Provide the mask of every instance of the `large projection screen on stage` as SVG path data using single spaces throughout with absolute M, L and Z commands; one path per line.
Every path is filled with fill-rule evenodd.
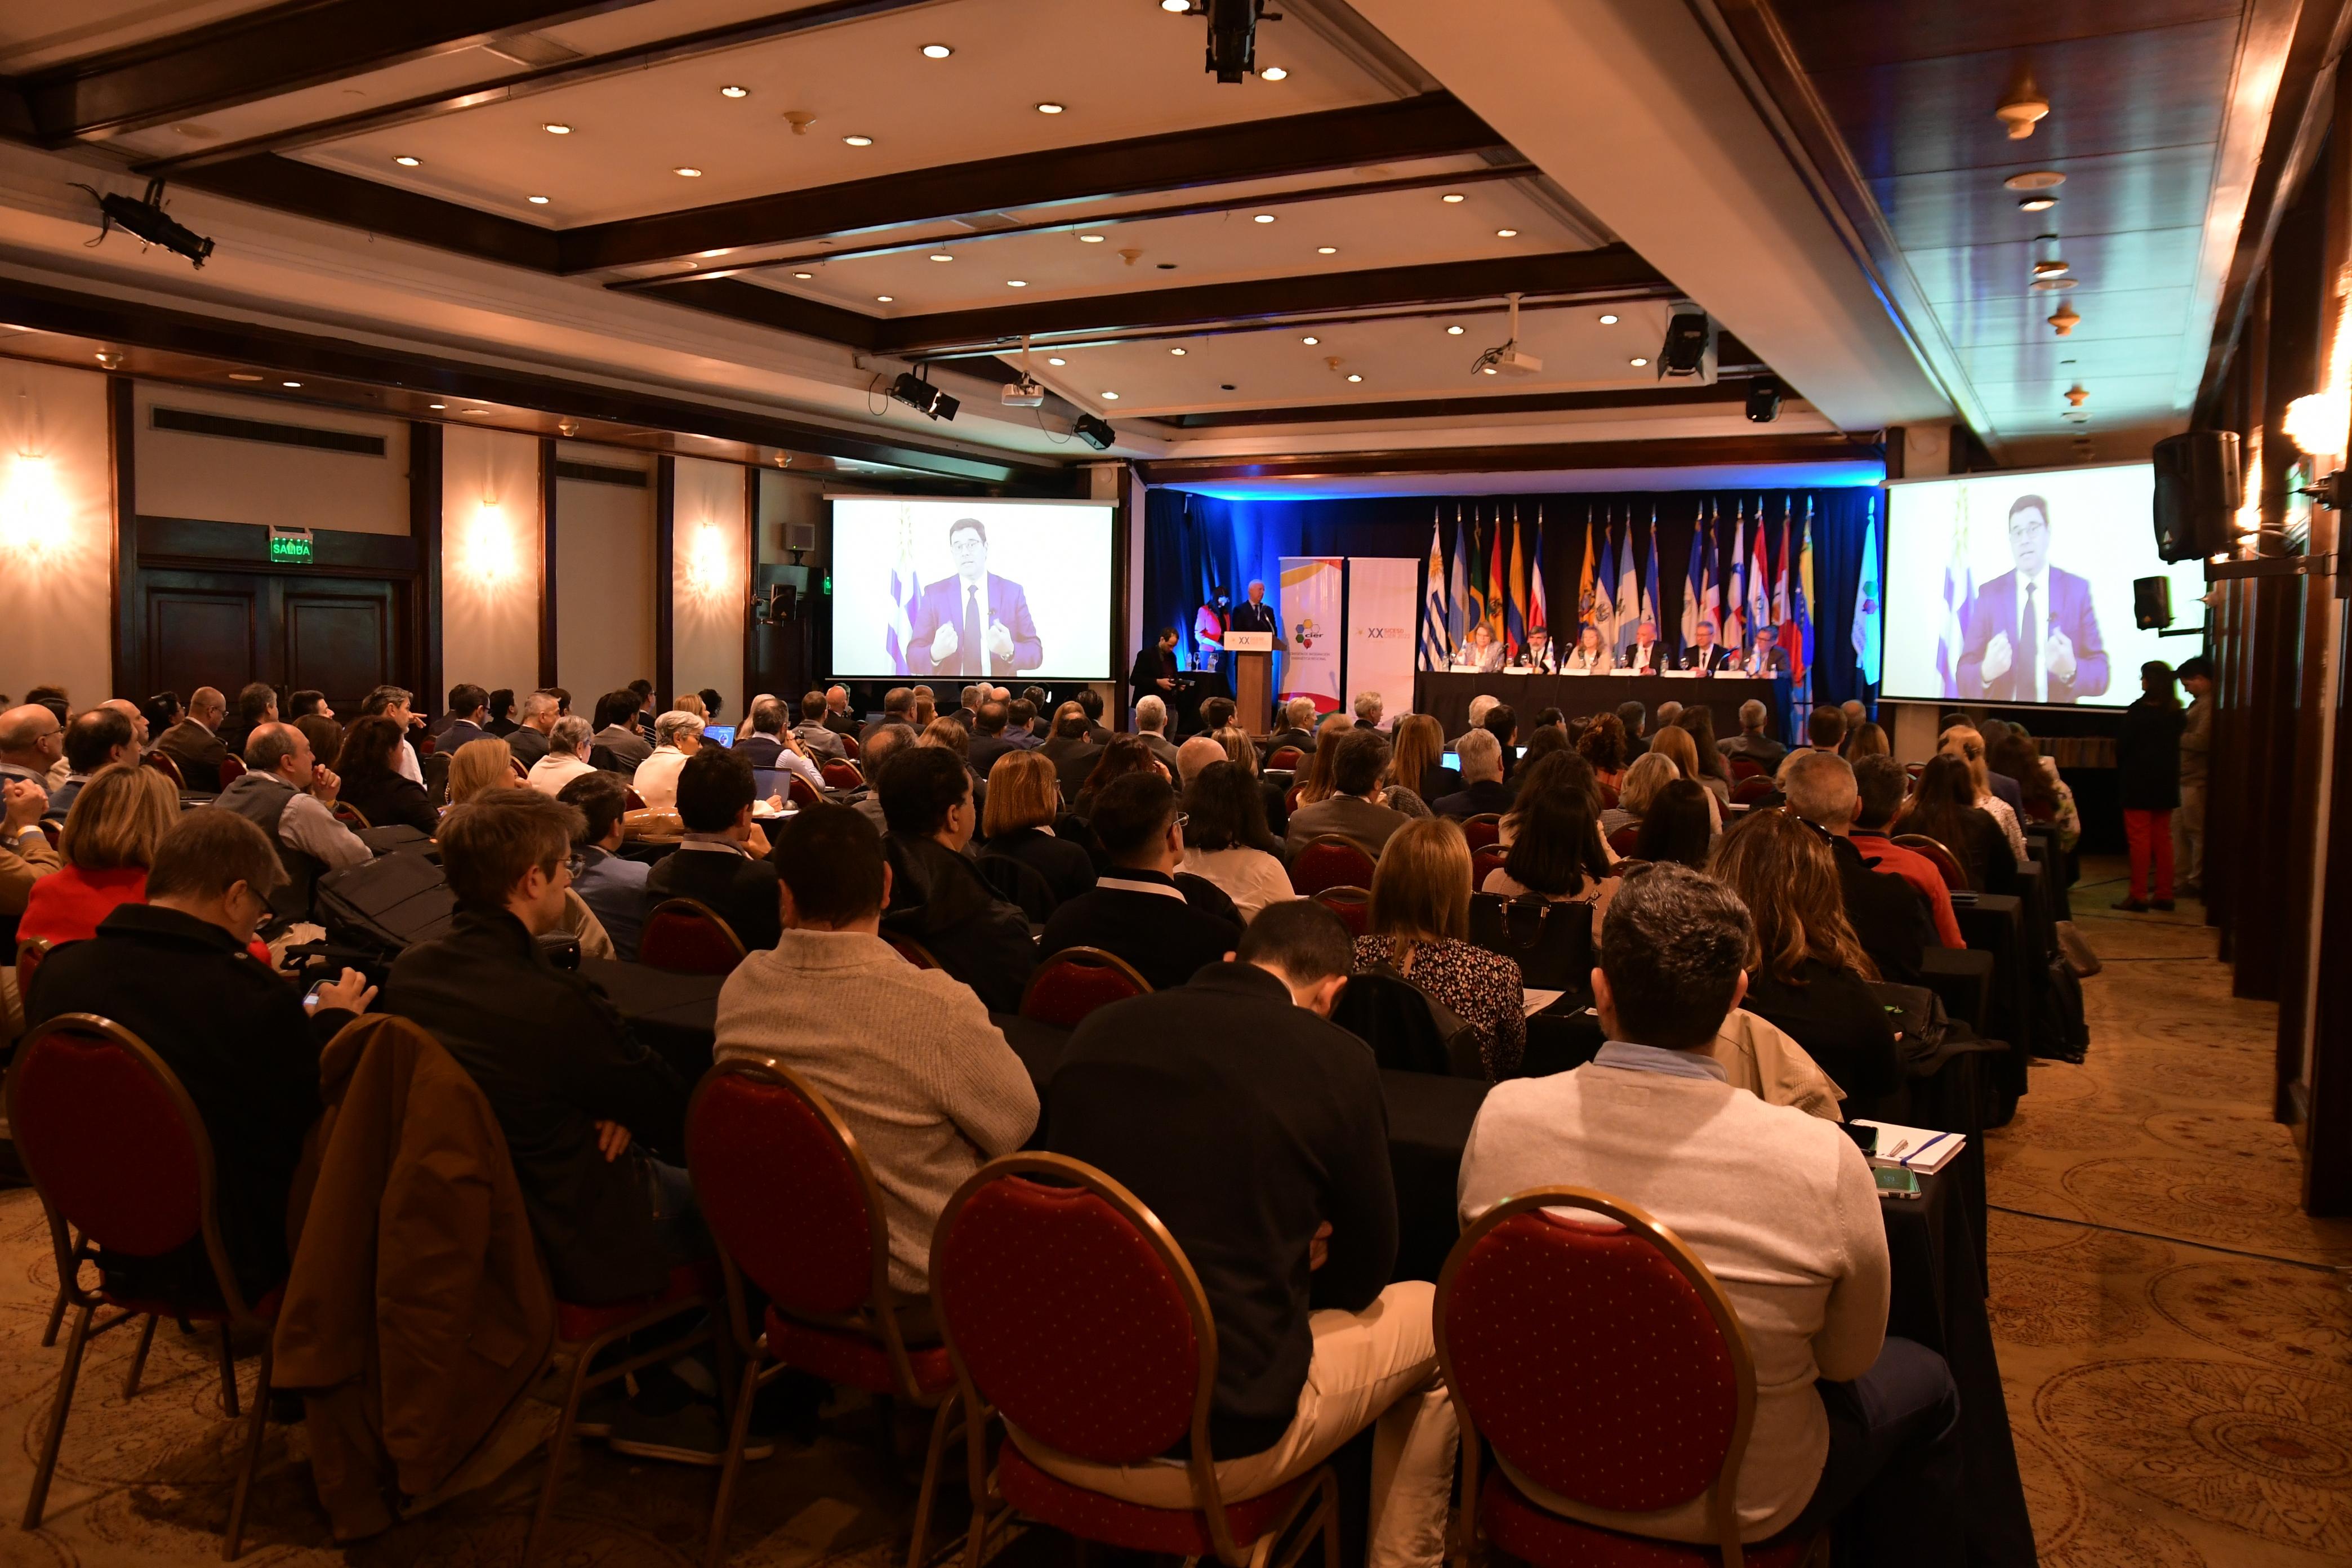
M 1114 506 L 1107 503 L 839 496 L 831 496 L 833 605 L 832 672 L 837 679 L 920 679 L 934 684 L 945 710 L 962 683 L 985 679 L 1011 685 L 1032 679 L 1101 680 L 1114 678 L 1111 628 Z
M 2155 658 L 2175 663 L 2200 650 L 2198 641 L 2135 627 L 2134 581 L 2158 575 L 2169 579 L 2174 629 L 2202 625 L 2203 566 L 2199 562 L 2168 565 L 2157 558 L 2152 531 L 2153 468 L 2140 463 L 1889 483 L 1882 695 L 1887 699 L 2002 705 L 2126 706 L 2140 695 L 2139 666 Z

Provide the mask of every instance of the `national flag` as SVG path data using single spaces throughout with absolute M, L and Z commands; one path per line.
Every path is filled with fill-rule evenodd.
M 1469 565 L 1465 612 L 1465 635 L 1487 620 L 1487 586 L 1485 570 L 1485 557 L 1481 549 L 1478 519 L 1474 506 L 1471 515 L 1469 531 Z
M 1955 523 L 1952 535 L 1952 553 L 1944 573 L 1941 593 L 1944 608 L 1944 623 L 1939 637 L 1937 667 L 1942 680 L 1941 696 L 1948 700 L 1959 698 L 1957 670 L 1964 644 L 1965 621 L 1972 607 L 1974 587 L 1969 552 L 1969 488 L 1964 484 L 1958 489 Z
M 1748 584 L 1748 636 L 1751 641 L 1759 629 L 1773 623 L 1769 582 L 1769 563 L 1762 500 L 1759 496 Z
M 1547 599 L 1543 581 L 1544 562 L 1542 509 L 1539 503 L 1531 561 L 1528 607 L 1528 626 L 1530 630 L 1540 629 L 1549 632 Z
M 1486 617 L 1491 636 L 1499 644 L 1507 642 L 1506 606 L 1508 593 L 1508 576 L 1503 536 L 1503 523 L 1498 507 L 1492 524 L 1486 596 Z
M 1450 633 L 1450 615 L 1442 548 L 1442 530 L 1437 509 L 1433 505 L 1432 542 L 1427 563 L 1425 598 L 1421 632 L 1420 662 L 1423 670 L 1444 670 L 1451 661 L 1453 644 Z
M 1812 519 L 1812 500 L 1808 495 L 1798 552 L 1798 566 L 1792 594 L 1790 624 L 1783 635 L 1783 644 L 1789 647 L 1793 678 L 1807 684 L 1808 693 L 1814 647 L 1813 626 L 1810 611 L 1813 599 L 1813 559 L 1811 529 Z
M 1712 625 L 1719 644 L 1722 629 L 1719 531 L 1719 500 L 1711 505 L 1703 560 L 1701 618 Z
M 1592 613 L 1590 619 L 1598 635 L 1601 647 L 1614 647 L 1617 613 L 1614 602 L 1615 562 L 1615 544 L 1613 529 L 1604 517 L 1600 559 L 1596 566 Z
M 1747 547 L 1745 504 L 1743 500 L 1738 503 L 1734 549 L 1732 552 L 1726 579 L 1718 641 L 1726 647 L 1744 653 L 1747 637 L 1745 581 Z
M 1648 554 L 1648 574 L 1642 595 L 1639 620 L 1647 620 L 1654 628 L 1658 622 L 1658 602 L 1662 595 L 1658 546 L 1658 525 L 1654 502 L 1652 509 Z
M 1460 505 L 1456 505 L 1456 538 L 1446 603 L 1447 642 L 1450 655 L 1459 651 L 1466 642 L 1468 594 L 1466 578 L 1467 543 L 1464 531 Z
M 911 673 L 908 661 L 913 644 L 912 619 L 921 589 L 915 564 L 912 521 L 907 507 L 901 506 L 898 552 L 891 574 L 890 588 L 891 612 L 886 630 L 886 652 L 895 674 L 903 676 Z
M 1782 510 L 1782 547 L 1780 553 L 1778 573 L 1774 582 L 1772 610 L 1772 622 L 1781 629 L 1781 644 L 1786 647 L 1786 629 L 1791 618 L 1790 582 L 1795 529 L 1784 496 Z
M 1618 559 L 1618 586 L 1613 604 L 1617 617 L 1616 637 L 1612 646 L 1622 655 L 1622 647 L 1633 641 L 1640 611 L 1641 593 L 1637 572 L 1637 556 L 1633 539 L 1633 521 L 1629 509 Z
M 1582 628 L 1594 624 L 1596 562 L 1591 514 L 1588 504 L 1587 524 L 1580 578 L 1577 637 L 1568 640 L 1580 641 Z
M 1877 531 L 1874 515 L 1874 495 L 1865 499 L 1865 545 L 1858 581 L 1856 605 L 1853 616 L 1853 642 L 1861 681 L 1873 689 L 1880 683 L 1883 616 Z
M 1706 563 L 1712 555 L 1712 531 L 1703 505 L 1694 523 L 1680 626 L 1681 647 L 1686 649 L 1696 643 L 1696 631 L 1703 614 L 1703 595 L 1711 588 L 1711 569 Z
M 1511 531 L 1512 534 L 1505 613 L 1505 635 L 1510 653 L 1515 657 L 1525 647 L 1527 640 L 1526 566 L 1523 534 L 1516 505 L 1513 510 Z

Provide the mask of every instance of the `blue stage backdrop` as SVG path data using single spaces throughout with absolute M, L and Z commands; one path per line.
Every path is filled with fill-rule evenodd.
M 1180 657 L 1190 668 L 1194 615 L 1211 581 L 1222 582 L 1237 602 L 1253 577 L 1267 583 L 1269 601 L 1278 598 L 1281 556 L 1318 554 L 1408 557 L 1423 562 L 1422 600 L 1427 600 L 1426 565 L 1434 518 L 1449 572 L 1454 563 L 1457 538 L 1467 538 L 1474 566 L 1489 559 L 1497 518 L 1507 531 L 1515 516 L 1530 551 L 1541 516 L 1544 585 L 1554 641 L 1563 648 L 1575 641 L 1589 516 L 1596 555 L 1608 539 L 1631 540 L 1643 584 L 1654 597 L 1661 645 L 1679 654 L 1683 607 L 1693 536 L 1704 516 L 1717 537 L 1714 567 L 1727 613 L 1733 539 L 1745 514 L 1751 558 L 1757 517 L 1767 519 L 1772 575 L 1777 582 L 1783 540 L 1797 538 L 1810 505 L 1811 521 L 1813 646 L 1808 651 L 1814 703 L 1875 699 L 1861 678 L 1853 632 L 1866 531 L 1877 531 L 1877 560 L 1885 555 L 1884 494 L 1874 487 L 1783 490 L 1626 492 L 1511 496 L 1356 498 L 1286 501 L 1219 499 L 1160 488 L 1148 492 L 1143 626 L 1135 630 L 1139 642 L 1166 626 L 1178 628 Z M 1654 515 L 1660 583 L 1649 578 Z

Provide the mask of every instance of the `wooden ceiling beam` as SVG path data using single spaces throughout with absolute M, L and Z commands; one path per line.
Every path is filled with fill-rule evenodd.
M 501 35 L 641 5 L 643 0 L 293 0 L 269 8 L 28 75 L 15 84 L 26 101 L 35 139 L 51 147 L 198 116 L 413 60 L 488 43 Z

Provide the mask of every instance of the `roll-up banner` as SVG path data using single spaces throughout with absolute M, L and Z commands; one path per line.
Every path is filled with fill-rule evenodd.
M 1343 649 L 1344 562 L 1338 557 L 1282 557 L 1279 612 L 1287 651 L 1282 661 L 1280 698 L 1285 700 L 1299 697 L 1310 699 L 1319 715 L 1341 709 L 1341 663 Z
M 1347 561 L 1348 651 L 1345 676 L 1349 700 L 1370 691 L 1380 693 L 1384 709 L 1381 729 L 1391 730 L 1397 716 L 1411 711 L 1414 689 L 1416 615 L 1419 602 L 1421 562 L 1417 559 L 1349 557 Z

